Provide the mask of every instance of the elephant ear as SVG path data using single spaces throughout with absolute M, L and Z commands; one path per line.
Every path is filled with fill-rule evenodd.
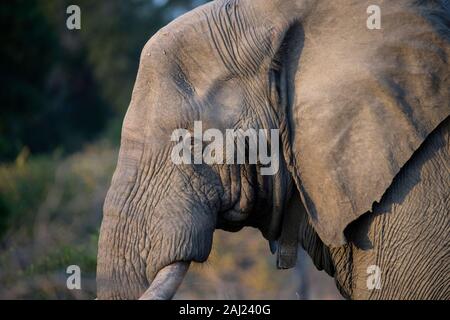
M 371 30 L 367 28 L 366 1 L 360 1 L 351 8 L 327 3 L 324 9 L 319 4 L 312 15 L 303 23 L 304 40 L 295 42 L 294 46 L 302 48 L 298 60 L 286 58 L 286 82 L 292 84 L 289 106 L 291 140 L 293 144 L 290 167 L 303 201 L 318 234 L 326 245 L 337 246 L 345 243 L 344 231 L 347 225 L 372 208 L 373 202 L 379 202 L 397 174 L 434 129 L 450 115 L 450 70 L 449 66 L 450 50 L 450 19 L 447 11 L 432 1 L 414 5 L 405 5 L 405 1 L 382 2 L 382 30 Z

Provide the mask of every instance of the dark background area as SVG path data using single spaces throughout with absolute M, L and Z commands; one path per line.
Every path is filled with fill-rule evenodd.
M 138 67 L 140 51 L 151 35 L 177 16 L 207 1 L 167 0 L 80 0 L 74 1 L 54 0 L 17 0 L 1 2 L 0 7 L 1 39 L 0 64 L 0 298 L 56 299 L 60 298 L 91 299 L 95 297 L 95 275 L 97 242 L 103 202 L 116 162 L 122 120 L 129 102 Z M 269 254 L 268 245 L 255 230 L 249 229 L 237 234 L 216 233 L 213 253 L 208 263 L 194 268 L 181 288 L 178 298 L 234 298 L 297 299 L 301 290 L 301 298 L 338 298 L 332 279 L 312 268 L 308 257 L 302 255 L 302 261 L 295 271 L 275 271 L 275 258 Z M 66 286 L 66 267 L 74 264 L 80 266 L 82 273 L 82 290 L 68 290 Z M 68 30 L 66 9 L 71 3 L 81 7 L 81 30 Z
M 0 161 L 12 161 L 26 147 L 32 155 L 48 153 L 58 149 L 65 154 L 78 150 L 85 142 L 97 137 L 109 126 L 118 126 L 114 119 L 121 119 L 127 106 L 138 65 L 140 50 L 151 35 L 177 15 L 191 8 L 202 1 L 161 0 L 157 1 L 141 0 L 103 1 L 81 0 L 76 3 L 82 10 L 82 30 L 69 30 L 66 26 L 66 8 L 73 2 L 69 1 L 16 0 L 3 2 L 0 8 L 2 48 L 0 53 L 2 89 L 0 99 Z

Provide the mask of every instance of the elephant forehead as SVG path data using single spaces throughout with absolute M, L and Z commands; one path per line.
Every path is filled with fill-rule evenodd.
M 160 142 L 170 136 L 173 131 L 178 128 L 189 128 L 193 126 L 194 121 L 203 121 L 205 127 L 221 129 L 233 128 L 243 111 L 245 93 L 243 89 L 247 84 L 231 74 L 221 60 L 221 54 L 214 45 L 211 39 L 211 31 L 209 25 L 208 16 L 213 7 L 207 5 L 182 16 L 161 30 L 149 40 L 142 51 L 138 75 L 133 92 L 132 99 L 125 120 L 123 133 L 131 139 Z

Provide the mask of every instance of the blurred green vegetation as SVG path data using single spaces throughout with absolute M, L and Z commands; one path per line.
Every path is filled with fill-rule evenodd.
M 23 224 L 32 225 L 33 218 L 32 213 L 37 206 L 43 201 L 54 178 L 54 168 L 56 164 L 56 159 L 51 157 L 39 156 L 35 158 L 31 161 L 27 161 L 28 154 L 28 149 L 24 149 L 14 164 L 4 164 L 0 165 L 0 209 L 1 213 L 0 218 L 0 236 L 9 228 Z
M 0 164 L 0 197 L 3 208 L 1 217 L 3 234 L 0 244 L 0 298 L 89 298 L 95 293 L 95 274 L 98 232 L 101 219 L 103 202 L 116 163 L 117 147 L 112 145 L 107 139 L 99 139 L 94 143 L 86 145 L 79 151 L 67 156 L 56 153 L 52 155 L 42 155 L 28 158 L 22 153 L 14 163 Z M 72 264 L 78 265 L 83 271 L 83 279 L 85 286 L 81 292 L 70 292 L 65 286 L 65 269 Z
M 121 127 L 117 124 L 127 107 L 138 66 L 140 50 L 151 35 L 177 15 L 205 1 L 169 0 L 122 0 L 104 1 L 78 0 L 76 4 L 81 8 L 81 30 L 68 30 L 66 26 L 66 9 L 73 1 L 12 0 L 0 4 L 0 15 L 2 46 L 0 53 L 0 73 L 2 89 L 0 95 L 0 161 L 12 161 L 25 146 L 34 154 L 51 152 L 58 147 L 66 154 L 78 150 L 84 143 L 97 137 L 110 125 L 117 131 Z

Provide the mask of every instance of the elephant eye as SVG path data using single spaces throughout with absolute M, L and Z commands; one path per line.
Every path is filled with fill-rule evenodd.
M 189 137 L 191 138 L 187 141 L 189 144 L 189 149 L 192 155 L 194 155 L 195 150 L 194 147 L 196 144 L 196 143 L 201 146 L 201 149 L 198 150 L 201 151 L 203 153 L 205 146 L 203 143 L 203 141 L 194 137 Z

